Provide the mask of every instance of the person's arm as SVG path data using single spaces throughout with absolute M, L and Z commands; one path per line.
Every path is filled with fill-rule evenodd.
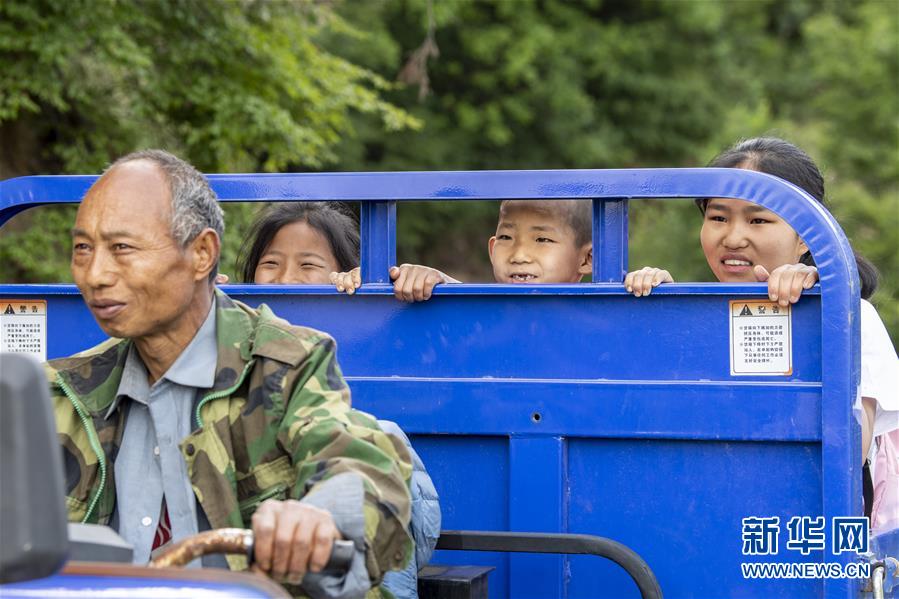
M 290 455 L 297 475 L 296 484 L 291 493 L 292 501 L 273 501 L 264 503 L 252 518 L 256 538 L 256 558 L 260 568 L 276 577 L 294 582 L 302 577 L 304 589 L 317 597 L 360 596 L 388 570 L 403 567 L 413 548 L 408 531 L 411 509 L 407 482 L 411 473 L 410 457 L 401 441 L 382 432 L 370 416 L 350 409 L 349 392 L 335 358 L 335 344 L 329 336 L 310 340 L 309 353 L 300 367 L 301 372 L 290 396 L 278 432 L 277 442 Z M 316 574 L 327 560 L 334 539 L 342 537 L 353 541 L 357 550 L 348 574 L 339 577 Z
M 390 267 L 389 276 L 394 282 L 394 294 L 397 299 L 407 302 L 415 302 L 428 300 L 431 296 L 434 286 L 443 283 L 459 283 L 461 282 L 436 269 L 422 265 L 408 264 Z M 337 290 L 352 295 L 362 284 L 361 279 L 360 268 L 357 267 L 348 272 L 331 273 L 330 280 L 336 286 Z
M 888 333 L 875 308 L 867 301 L 863 299 L 860 304 L 861 368 L 859 389 L 858 394 L 860 398 L 854 406 L 856 415 L 862 423 L 863 459 L 867 458 L 874 439 L 883 434 L 899 429 L 899 388 L 895 385 L 899 375 L 899 359 Z M 865 419 L 869 429 L 865 432 Z
M 383 586 L 397 597 L 409 597 L 417 595 L 418 571 L 428 563 L 434 551 L 441 529 L 441 513 L 438 494 L 422 460 L 401 428 L 394 422 L 386 420 L 378 420 L 378 425 L 386 432 L 402 440 L 410 453 L 413 469 L 410 486 L 412 505 L 411 533 L 415 543 L 415 550 L 411 559 L 403 570 L 388 573 L 383 580 Z
M 874 420 L 876 411 L 876 400 L 868 397 L 862 397 L 862 405 L 863 409 L 861 417 L 862 443 L 862 455 L 861 460 L 863 466 L 869 454 L 873 437 Z

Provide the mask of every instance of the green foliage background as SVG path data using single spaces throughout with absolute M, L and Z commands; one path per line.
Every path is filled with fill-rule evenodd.
M 99 171 L 113 157 L 140 147 L 161 146 L 178 153 L 206 171 L 389 170 L 587 168 L 702 165 L 737 139 L 765 134 L 784 136 L 809 151 L 824 171 L 832 210 L 856 247 L 879 267 L 883 281 L 874 300 L 894 339 L 899 340 L 899 21 L 895 0 L 750 0 L 745 2 L 658 0 L 345 0 L 341 2 L 37 0 L 0 0 L 0 176 Z M 427 263 L 467 280 L 491 280 L 485 242 L 495 224 L 496 206 L 486 203 L 403 205 L 400 210 L 399 260 Z M 680 280 L 710 280 L 698 243 L 699 215 L 689 202 L 634 202 L 631 208 L 631 266 L 664 265 Z M 72 215 L 64 209 L 40 209 L 19 217 L 0 236 L 0 280 L 28 282 L 67 280 L 68 229 Z M 228 206 L 225 272 L 253 213 L 252 206 Z

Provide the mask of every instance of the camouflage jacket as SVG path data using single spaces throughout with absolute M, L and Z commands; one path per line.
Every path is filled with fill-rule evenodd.
M 193 489 L 212 527 L 251 527 L 251 515 L 265 498 L 299 498 L 314 492 L 317 484 L 343 472 L 355 472 L 363 478 L 366 567 L 374 585 L 387 570 L 402 567 L 413 547 L 409 536 L 410 504 L 408 485 L 412 462 L 402 441 L 381 431 L 372 416 L 351 409 L 349 391 L 336 360 L 334 341 L 327 334 L 281 321 L 264 304 L 257 311 L 217 291 L 216 323 L 218 354 L 214 386 L 199 399 L 193 411 L 194 431 L 179 444 Z M 121 442 L 127 410 L 118 410 L 107 420 L 106 413 L 117 392 L 131 341 L 111 339 L 96 347 L 68 358 L 53 360 L 45 366 L 50 381 L 59 439 L 64 451 L 67 491 L 66 502 L 70 521 L 108 524 L 115 507 L 114 461 Z M 244 557 L 228 556 L 232 570 L 247 566 Z

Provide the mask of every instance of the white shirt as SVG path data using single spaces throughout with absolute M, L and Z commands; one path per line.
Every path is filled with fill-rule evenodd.
M 868 397 L 876 400 L 876 407 L 873 430 L 873 437 L 899 428 L 899 359 L 887 331 L 874 306 L 865 300 L 861 300 L 861 372 L 859 390 L 854 407 L 855 416 L 860 419 L 862 414 L 861 397 Z

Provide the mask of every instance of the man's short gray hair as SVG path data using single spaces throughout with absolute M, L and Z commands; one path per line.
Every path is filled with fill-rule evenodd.
M 190 164 L 168 152 L 157 149 L 149 149 L 131 153 L 119 159 L 108 168 L 106 172 L 124 163 L 140 160 L 149 161 L 157 165 L 167 179 L 172 199 L 171 232 L 176 242 L 183 248 L 191 242 L 206 228 L 212 228 L 222 239 L 224 231 L 224 222 L 223 213 L 216 196 L 204 175 Z M 218 263 L 210 275 L 213 279 L 217 273 Z

